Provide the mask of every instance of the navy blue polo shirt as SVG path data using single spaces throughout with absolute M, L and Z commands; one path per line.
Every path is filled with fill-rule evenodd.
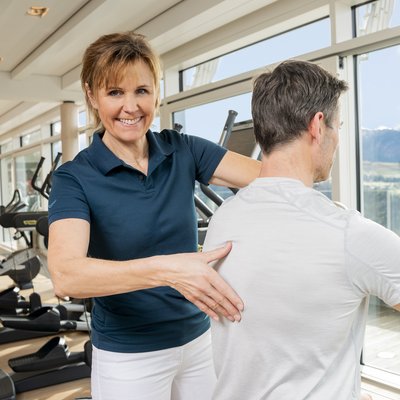
M 91 145 L 76 156 L 74 160 L 65 163 L 56 170 L 52 178 L 52 188 L 49 201 L 49 224 L 57 220 L 67 218 L 80 218 L 90 222 L 90 232 L 89 255 L 94 258 L 113 260 L 127 260 L 152 256 L 197 251 L 197 219 L 193 198 L 195 180 L 207 184 L 226 151 L 221 147 L 202 138 L 181 134 L 171 130 L 164 130 L 159 133 L 148 131 L 149 159 L 147 176 L 116 157 L 104 144 L 99 133 L 95 134 Z M 207 316 L 175 290 L 166 286 L 95 298 L 92 314 L 92 342 L 99 349 L 118 352 L 145 352 L 180 346 L 199 336 L 209 328 L 209 321 Z

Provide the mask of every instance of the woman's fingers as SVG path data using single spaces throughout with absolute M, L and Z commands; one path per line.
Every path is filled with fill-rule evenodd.
M 243 302 L 236 292 L 228 285 L 218 273 L 212 274 L 212 289 L 208 295 L 212 300 L 216 301 L 222 314 L 226 316 L 223 310 L 227 311 L 229 315 L 233 316 L 236 321 L 240 320 L 240 313 L 244 308 Z M 219 248 L 202 253 L 207 263 L 219 260 L 228 255 L 232 248 L 232 242 L 227 242 L 224 247 Z
M 208 263 L 219 260 L 223 258 L 228 255 L 232 248 L 232 243 L 228 241 L 225 245 L 225 246 L 212 250 L 201 253 L 202 257 L 203 255 L 205 260 Z
M 219 313 L 226 317 L 231 316 L 235 321 L 239 322 L 241 319 L 241 312 L 244 308 L 243 302 L 239 296 L 223 279 L 217 272 L 213 270 L 213 276 L 210 282 L 211 286 L 207 293 L 208 301 L 205 301 L 208 306 Z
M 230 286 L 208 263 L 222 259 L 231 251 L 232 243 L 228 243 L 220 248 L 202 253 L 192 253 L 188 254 L 172 255 L 174 259 L 174 268 L 170 270 L 166 280 L 167 284 L 177 290 L 187 299 L 212 318 L 218 321 L 218 315 L 221 315 L 233 322 L 241 320 L 241 312 L 244 308 L 243 302 L 236 292 Z
M 240 321 L 241 317 L 240 312 L 231 302 L 217 291 L 213 287 L 210 283 L 210 279 L 203 283 L 202 286 L 183 285 L 180 283 L 173 287 L 177 290 L 202 311 L 214 319 L 218 321 L 218 315 L 222 315 L 231 321 Z
M 211 288 L 205 297 L 203 301 L 208 307 L 212 311 L 220 315 L 222 315 L 228 319 L 233 322 L 240 322 L 241 318 L 241 314 L 239 308 L 230 302 L 229 298 L 223 296 L 217 289 Z
M 200 310 L 206 314 L 211 318 L 217 321 L 219 320 L 219 317 L 216 311 L 215 311 L 209 307 L 203 302 L 199 300 L 195 300 L 194 302 L 193 300 L 193 304 L 197 306 Z M 233 322 L 235 320 L 230 316 L 226 317 Z

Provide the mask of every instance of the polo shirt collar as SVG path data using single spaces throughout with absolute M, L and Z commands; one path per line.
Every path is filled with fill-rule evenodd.
M 104 175 L 105 175 L 112 170 L 120 166 L 126 166 L 126 164 L 113 153 L 102 141 L 103 132 L 94 132 L 92 143 L 88 149 L 91 159 L 98 167 Z M 169 143 L 163 140 L 160 136 L 156 136 L 153 132 L 149 130 L 146 135 L 149 143 L 149 160 L 148 175 L 150 175 L 164 159 L 175 151 L 174 147 Z
M 147 133 L 147 137 L 149 145 L 149 155 L 148 174 L 149 177 L 153 171 L 170 155 L 175 152 L 175 148 L 169 143 L 163 140 L 160 135 L 155 135 L 150 129 Z

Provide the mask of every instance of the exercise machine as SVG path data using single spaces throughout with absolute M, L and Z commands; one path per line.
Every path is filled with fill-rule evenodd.
M 91 356 L 92 350 L 90 341 L 86 341 L 83 352 L 70 352 L 65 342 L 65 337 L 53 337 L 38 350 L 34 353 L 11 359 L 8 362 L 9 366 L 14 372 L 8 373 L 0 369 L 0 400 L 16 400 L 16 394 L 49 386 L 84 378 L 90 377 L 91 369 Z

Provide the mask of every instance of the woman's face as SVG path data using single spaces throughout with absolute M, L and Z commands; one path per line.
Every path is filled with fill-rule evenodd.
M 138 141 L 140 142 L 145 136 L 154 118 L 157 96 L 154 79 L 150 69 L 143 61 L 139 60 L 133 64 L 126 67 L 122 80 L 113 86 L 101 88 L 96 93 L 88 92 L 92 105 L 97 111 L 105 129 L 105 134 L 111 135 L 112 139 L 127 144 Z

